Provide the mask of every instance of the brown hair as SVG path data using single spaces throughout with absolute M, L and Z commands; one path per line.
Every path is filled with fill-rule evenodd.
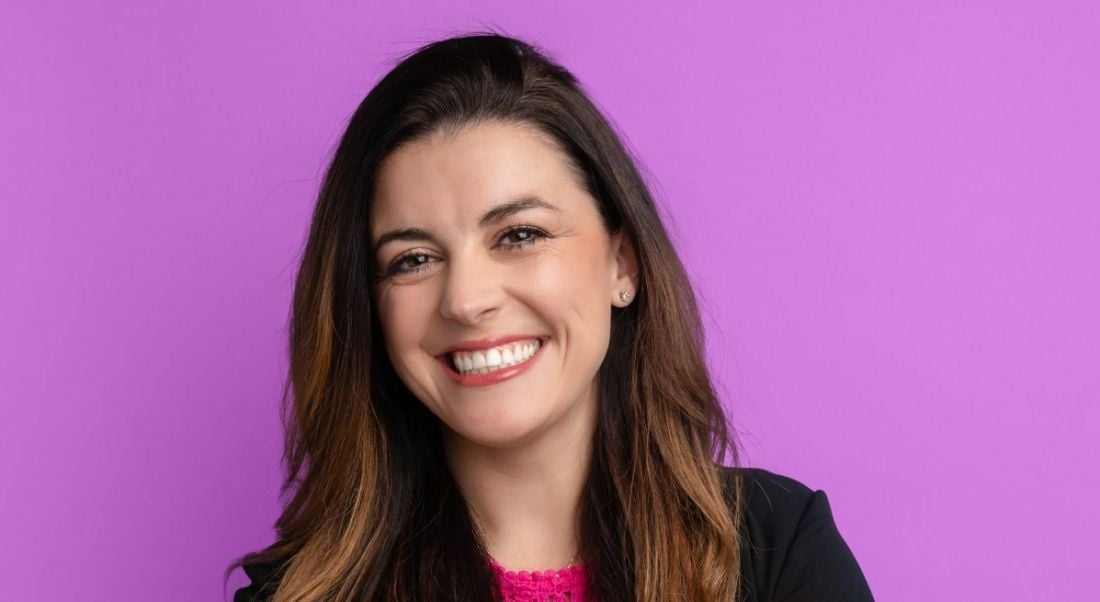
M 596 201 L 607 232 L 625 231 L 635 248 L 639 271 L 636 302 L 613 310 L 609 350 L 598 372 L 598 418 L 580 510 L 581 556 L 589 572 L 590 592 L 597 600 L 734 600 L 739 591 L 742 494 L 738 478 L 725 487 L 720 466 L 727 456 L 738 462 L 738 452 L 703 359 L 703 333 L 693 291 L 633 159 L 573 76 L 531 44 L 493 33 L 459 36 L 431 43 L 404 58 L 369 92 L 352 117 L 324 178 L 296 283 L 290 329 L 290 370 L 283 396 L 286 477 L 282 493 L 294 494 L 276 523 L 277 541 L 266 549 L 243 556 L 228 568 L 258 564 L 271 565 L 278 585 L 273 600 L 493 600 L 498 594 L 464 501 L 442 458 L 439 422 L 405 387 L 388 361 L 374 304 L 368 211 L 379 166 L 398 146 L 430 134 L 487 120 L 533 125 L 561 147 L 585 188 Z

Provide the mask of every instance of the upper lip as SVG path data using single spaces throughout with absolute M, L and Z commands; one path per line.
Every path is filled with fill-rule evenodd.
M 499 346 L 519 340 L 540 339 L 544 338 L 537 335 L 525 334 L 509 334 L 507 335 L 496 335 L 474 340 L 467 340 L 456 343 L 446 349 L 440 354 L 441 356 L 460 351 L 471 351 L 487 349 Z

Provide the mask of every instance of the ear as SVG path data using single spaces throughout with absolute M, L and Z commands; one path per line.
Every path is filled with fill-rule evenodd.
M 638 283 L 638 266 L 634 243 L 624 228 L 611 236 L 611 245 L 610 250 L 612 259 L 611 272 L 611 302 L 614 307 L 626 307 L 637 297 Z M 625 291 L 628 295 L 625 301 L 622 296 Z

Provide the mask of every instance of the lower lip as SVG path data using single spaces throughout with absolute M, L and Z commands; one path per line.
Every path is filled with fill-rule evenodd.
M 457 372 L 451 367 L 448 357 L 444 356 L 438 359 L 444 368 L 445 373 L 455 382 L 463 386 L 476 387 L 489 386 L 515 377 L 527 371 L 541 356 L 546 341 L 540 341 L 539 349 L 523 363 L 494 371 L 485 373 L 464 375 Z

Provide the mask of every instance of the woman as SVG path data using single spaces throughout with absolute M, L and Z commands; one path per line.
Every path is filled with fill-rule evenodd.
M 277 523 L 277 543 L 238 561 L 253 582 L 235 594 L 242 600 L 866 600 L 871 596 L 858 566 L 836 529 L 824 494 L 778 474 L 721 466 L 723 458 L 738 456 L 702 358 L 702 332 L 690 285 L 635 166 L 612 130 L 569 73 L 527 43 L 497 35 L 470 35 L 429 44 L 403 60 L 369 93 L 351 120 L 324 181 L 295 289 L 286 418 L 289 503 Z

